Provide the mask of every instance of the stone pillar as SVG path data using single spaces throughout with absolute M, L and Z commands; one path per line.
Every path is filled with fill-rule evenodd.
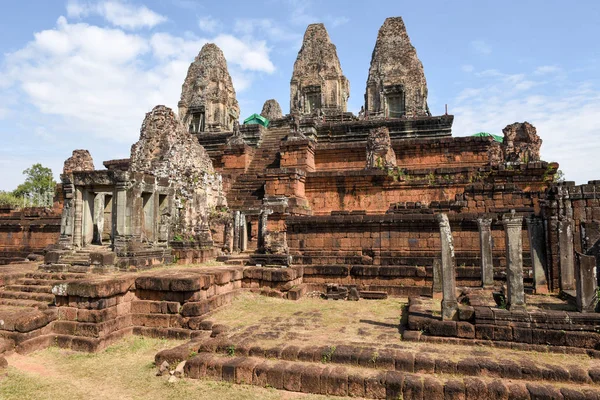
M 64 199 L 64 203 L 61 218 L 61 231 L 59 240 L 59 244 L 63 247 L 69 249 L 73 246 L 73 235 L 74 213 L 74 192 L 75 190 L 73 184 L 63 184 Z
M 560 267 L 560 290 L 575 290 L 574 261 L 573 232 L 572 220 L 570 218 L 566 218 L 559 221 L 558 222 L 559 245 Z
M 223 247 L 223 251 L 225 251 L 230 254 L 233 252 L 234 244 L 234 231 L 233 222 L 231 219 L 227 219 L 224 224 L 224 232 Z
M 73 238 L 73 243 L 75 247 L 82 247 L 83 243 L 83 202 L 82 195 L 81 191 L 76 189 L 74 196 L 74 215 Z
M 548 286 L 545 273 L 546 263 L 545 233 L 542 219 L 538 217 L 533 216 L 526 219 L 528 230 L 528 234 L 532 264 L 534 289 L 536 293 L 548 293 Z
M 115 232 L 114 245 L 117 252 L 124 250 L 129 232 L 127 221 L 127 182 L 117 182 L 115 185 L 115 194 L 112 199 L 114 203 L 113 208 L 114 213 L 113 218 L 113 224 L 115 228 Z
M 505 232 L 506 248 L 507 288 L 507 308 L 511 310 L 525 310 L 525 298 L 523 278 L 522 240 L 522 217 L 513 215 L 503 217 L 503 223 Z
M 485 288 L 491 288 L 494 284 L 494 280 L 492 244 L 491 224 L 493 220 L 490 218 L 480 218 L 477 220 L 480 243 L 481 267 L 481 272 L 482 286 Z
M 236 253 L 240 251 L 240 242 L 241 244 L 240 235 L 240 211 L 235 211 L 234 213 L 233 234 L 233 251 L 236 252 Z
M 272 210 L 268 209 L 263 209 L 260 214 L 259 218 L 258 233 L 258 241 L 257 245 L 260 252 L 266 250 L 266 239 L 268 232 L 268 215 L 272 214 Z
M 576 261 L 575 266 L 576 290 L 576 296 L 577 308 L 579 312 L 595 312 L 598 299 L 597 296 L 597 285 L 596 258 L 593 256 L 585 255 L 580 253 L 576 253 L 575 256 Z
M 240 215 L 240 251 L 243 252 L 247 250 L 248 235 L 245 215 L 242 212 Z
M 433 298 L 441 298 L 442 294 L 442 266 L 441 259 L 435 258 L 433 261 L 432 271 L 433 275 L 433 289 L 432 287 Z
M 437 219 L 439 224 L 441 241 L 441 254 L 442 276 L 442 320 L 455 320 L 458 316 L 458 304 L 456 298 L 455 265 L 453 239 L 448 218 L 446 214 L 438 214 Z
M 97 193 L 94 198 L 93 219 L 94 232 L 93 230 L 93 237 L 92 244 L 102 245 L 102 235 L 104 227 L 104 219 L 105 197 L 105 193 Z

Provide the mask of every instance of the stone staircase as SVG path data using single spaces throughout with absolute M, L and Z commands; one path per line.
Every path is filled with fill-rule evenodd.
M 100 253 L 109 254 L 113 253 L 109 246 L 105 245 L 87 245 L 86 247 L 61 254 L 59 258 L 50 263 L 48 263 L 42 266 L 43 269 L 50 272 L 89 273 L 93 263 L 90 256 L 93 253 Z
M 261 142 L 258 147 L 246 173 L 240 175 L 236 180 L 227 196 L 228 206 L 234 210 L 239 210 L 260 209 L 264 195 L 264 185 L 265 183 L 264 174 L 268 168 L 279 168 L 279 158 L 280 144 L 282 139 L 289 134 L 289 127 L 281 127 L 277 128 L 269 129 L 265 132 Z
M 62 283 L 68 280 L 81 279 L 87 277 L 83 274 L 77 273 L 62 273 L 44 272 L 40 271 L 27 273 L 25 277 L 17 279 L 15 283 L 6 286 L 0 290 L 0 305 L 27 307 L 34 307 L 43 310 L 53 306 L 55 297 L 52 293 L 52 286 Z
M 255 252 L 256 248 L 255 247 L 251 249 L 250 248 L 245 251 L 241 253 L 232 254 L 228 255 L 224 255 L 217 257 L 217 261 L 223 262 L 228 265 L 244 266 L 248 264 L 250 260 L 250 256 Z

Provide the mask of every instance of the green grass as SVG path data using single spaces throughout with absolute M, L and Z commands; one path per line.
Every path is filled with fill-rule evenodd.
M 159 399 L 211 399 L 215 400 L 244 399 L 290 399 L 302 397 L 304 399 L 328 399 L 324 396 L 306 395 L 258 387 L 205 380 L 182 379 L 173 384 L 168 383 L 166 377 L 155 377 L 156 369 L 153 364 L 154 355 L 162 349 L 176 346 L 183 342 L 135 337 L 131 337 L 121 341 L 105 350 L 95 354 L 79 353 L 53 347 L 25 356 L 13 355 L 8 358 L 9 366 L 7 374 L 0 379 L 0 399 L 6 400 L 81 399 L 142 399 L 146 400 Z

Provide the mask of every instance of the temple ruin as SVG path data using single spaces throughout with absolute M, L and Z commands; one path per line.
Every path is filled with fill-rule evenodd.
M 600 366 L 592 362 L 600 356 L 597 268 L 600 264 L 600 183 L 555 182 L 558 164 L 540 159 L 543 134 L 528 122 L 508 122 L 499 139 L 490 135 L 452 136 L 453 115 L 431 115 L 427 103 L 428 90 L 423 68 L 400 17 L 386 19 L 378 34 L 367 79 L 364 109 L 357 115 L 347 111 L 349 84 L 324 24 L 308 25 L 290 83 L 290 112 L 284 115 L 276 99 L 266 101 L 261 112 L 240 126 L 240 112 L 224 55 L 214 43 L 205 45 L 190 66 L 182 90 L 178 116 L 166 106 L 157 106 L 146 115 L 129 159 L 103 161 L 104 169 L 96 169 L 89 151 L 76 149 L 65 164 L 54 210 L 0 210 L 0 255 L 5 263 L 44 256 L 39 264 L 9 264 L 0 286 L 0 334 L 1 348 L 25 352 L 51 345 L 94 352 L 129 334 L 186 339 L 190 342 L 155 355 L 160 376 L 181 365 L 180 374 L 189 378 L 203 377 L 309 393 L 377 398 L 503 398 L 597 398 L 600 394 Z M 294 301 L 319 292 L 323 299 L 363 301 L 397 297 L 409 299 L 392 323 L 364 320 L 370 329 L 393 328 L 394 338 L 378 335 L 370 346 L 349 342 L 264 345 L 272 330 L 259 337 L 256 322 L 242 336 L 211 320 L 214 312 L 232 303 L 243 291 Z M 522 361 L 531 351 L 579 355 L 585 364 L 562 366 Z M 510 360 L 491 361 L 486 350 L 471 351 L 468 346 L 513 352 Z M 443 356 L 448 348 L 428 353 L 427 346 L 454 345 L 454 357 Z M 181 269 L 145 270 L 174 263 L 194 265 Z M 304 339 L 297 332 L 280 340 Z M 218 265 L 195 265 L 210 260 Z

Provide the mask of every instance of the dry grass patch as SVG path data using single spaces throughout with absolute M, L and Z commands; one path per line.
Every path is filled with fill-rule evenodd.
M 184 379 L 170 385 L 164 377 L 155 377 L 156 370 L 153 364 L 154 356 L 160 350 L 173 347 L 184 342 L 136 337 L 130 337 L 98 353 L 92 354 L 80 353 L 54 348 L 39 351 L 27 356 L 13 355 L 8 358 L 9 364 L 8 372 L 0 381 L 0 398 L 4 400 L 85 399 L 142 399 L 146 400 L 185 399 L 204 399 L 219 400 L 242 399 L 328 399 L 324 396 L 306 395 L 250 386 L 203 380 Z
M 252 343 L 269 346 L 284 344 L 309 345 L 335 345 L 343 342 L 373 344 L 398 343 L 401 339 L 399 327 L 402 310 L 406 303 L 406 299 L 390 298 L 383 300 L 338 301 L 313 298 L 304 298 L 298 301 L 292 301 L 275 298 L 271 298 L 249 293 L 245 293 L 234 301 L 231 305 L 210 316 L 215 322 L 225 324 L 232 328 L 233 337 L 239 339 L 251 339 Z

